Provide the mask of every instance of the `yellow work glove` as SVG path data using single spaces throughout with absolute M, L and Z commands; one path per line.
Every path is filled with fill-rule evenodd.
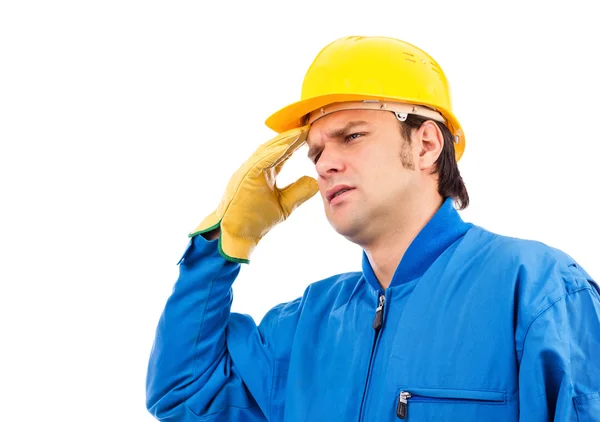
M 224 258 L 233 262 L 248 263 L 251 254 L 258 243 L 270 229 L 287 218 L 294 209 L 315 195 L 318 191 L 317 181 L 311 177 L 304 176 L 286 187 L 281 189 L 276 186 L 276 177 L 287 160 L 305 141 L 310 126 L 305 126 L 286 131 L 260 146 L 254 153 L 234 174 L 227 185 L 225 193 L 216 210 L 202 221 L 200 225 L 188 236 L 192 237 L 213 230 L 220 226 L 219 251 Z

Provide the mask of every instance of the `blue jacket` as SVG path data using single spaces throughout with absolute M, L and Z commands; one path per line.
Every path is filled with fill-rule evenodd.
M 218 252 L 217 242 L 194 237 L 180 262 L 180 275 L 160 319 L 150 359 L 147 380 L 147 407 L 161 421 L 395 421 L 600 421 L 600 295 L 591 277 L 566 254 L 541 243 L 500 236 L 463 221 L 448 199 L 408 248 L 387 290 L 382 290 L 367 259 L 363 256 L 363 271 L 337 275 L 310 285 L 301 298 L 273 307 L 258 326 L 250 316 L 231 313 L 232 286 L 241 265 L 224 260 Z

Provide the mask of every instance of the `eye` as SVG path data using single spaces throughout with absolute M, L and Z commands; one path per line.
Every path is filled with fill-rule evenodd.
M 348 142 L 355 139 L 359 136 L 362 136 L 362 133 L 354 133 L 345 137 L 345 141 Z
M 353 133 L 349 135 L 347 135 L 344 139 L 344 143 L 347 143 L 359 137 L 364 135 L 364 133 Z M 319 152 L 312 160 L 313 164 L 315 164 L 316 165 L 318 161 L 321 154 L 321 152 Z
M 320 152 L 316 155 L 315 155 L 312 161 L 314 162 L 312 163 L 316 165 L 318 161 L 321 154 Z

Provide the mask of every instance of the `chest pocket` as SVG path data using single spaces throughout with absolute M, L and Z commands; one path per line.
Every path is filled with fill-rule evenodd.
M 403 420 L 415 422 L 420 421 L 501 421 L 508 420 L 510 413 L 507 404 L 506 392 L 498 391 L 467 390 L 461 389 L 439 388 L 425 388 L 404 386 L 399 388 L 397 395 L 397 403 L 396 412 L 397 420 Z

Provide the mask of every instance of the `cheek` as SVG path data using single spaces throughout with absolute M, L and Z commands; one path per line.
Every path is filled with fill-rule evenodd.
M 404 190 L 407 184 L 411 184 L 411 180 L 414 172 L 405 169 L 402 164 L 399 158 L 391 157 L 386 157 L 386 158 L 378 162 L 377 165 L 373 166 L 368 175 L 368 184 L 380 195 L 388 197 Z
M 324 201 L 326 197 L 326 192 L 327 186 L 325 182 L 319 177 L 316 177 L 317 183 L 318 181 L 319 192 L 321 196 L 321 197 Z
M 363 169 L 363 173 L 370 178 L 376 178 L 380 181 L 385 181 L 390 175 L 398 172 L 398 168 L 402 166 L 395 153 L 391 151 L 378 151 L 361 157 L 360 165 Z

